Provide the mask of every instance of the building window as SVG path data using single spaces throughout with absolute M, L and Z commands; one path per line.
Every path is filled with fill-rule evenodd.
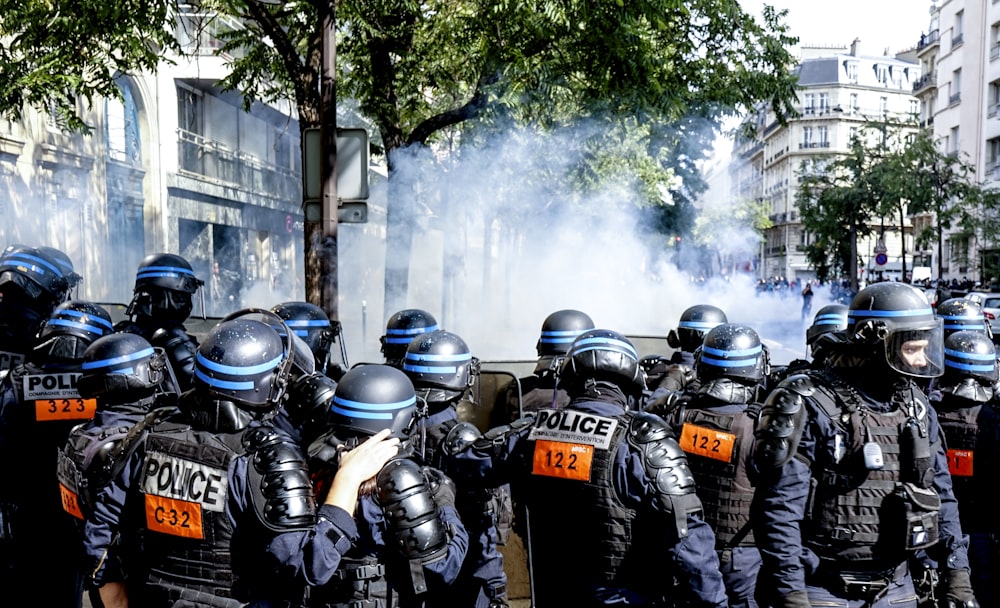
M 851 115 L 856 115 L 860 113 L 859 106 L 859 98 L 857 93 L 850 93 L 849 99 L 850 111 Z
M 962 44 L 963 40 L 964 23 L 964 11 L 957 11 L 955 15 L 954 27 L 952 33 L 952 47 Z
M 920 104 L 919 100 L 915 99 L 909 99 L 909 113 L 915 120 L 919 115 L 920 108 Z
M 874 68 L 877 80 L 880 84 L 887 85 L 889 81 L 889 71 L 888 66 L 881 64 L 876 64 Z
M 802 148 L 808 148 L 812 147 L 813 137 L 813 128 L 808 126 L 803 127 L 803 139 Z
M 813 115 L 815 112 L 815 94 L 804 94 L 804 108 L 803 113 L 806 115 Z
M 189 132 L 199 135 L 203 134 L 203 101 L 201 92 L 179 84 L 177 85 L 178 107 L 178 127 Z
M 120 83 L 119 87 L 123 99 L 108 99 L 105 108 L 105 121 L 107 148 L 108 157 L 115 161 L 137 165 L 141 163 L 141 149 L 138 125 L 138 112 L 131 88 L 128 84 Z
M 849 136 L 848 141 L 852 143 L 857 138 L 858 134 L 858 128 L 856 127 L 850 127 L 849 130 Z
M 829 113 L 830 108 L 830 102 L 828 93 L 819 93 L 819 112 L 821 115 Z
M 858 62 L 854 61 L 846 61 L 844 65 L 848 82 L 853 83 L 858 83 Z
M 994 170 L 995 175 L 996 173 L 997 166 L 1000 159 L 1000 138 L 994 138 L 987 141 L 987 168 Z
M 884 96 L 880 97 L 879 108 L 879 119 L 885 120 L 888 116 L 888 98 Z
M 960 102 L 961 96 L 962 72 L 961 68 L 953 71 L 949 91 L 949 103 L 952 104 Z
M 950 147 L 948 148 L 951 154 L 958 155 L 959 151 L 959 139 L 960 131 L 958 126 L 956 126 L 951 129 L 949 143 L 950 141 Z
M 828 127 L 822 126 L 817 128 L 818 139 L 818 143 L 819 147 L 824 148 L 829 148 Z

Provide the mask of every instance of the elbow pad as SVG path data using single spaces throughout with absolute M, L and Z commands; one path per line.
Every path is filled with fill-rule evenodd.
M 442 444 L 442 448 L 446 455 L 453 456 L 466 450 L 471 446 L 482 436 L 476 426 L 469 422 L 463 421 L 453 426 L 446 435 Z
M 803 433 L 807 418 L 806 399 L 816 391 L 810 378 L 805 375 L 793 375 L 781 382 L 768 396 L 762 409 L 755 437 L 755 445 L 753 451 L 753 461 L 758 470 L 763 471 L 782 467 L 794 457 Z
M 289 437 L 268 426 L 249 428 L 242 437 L 250 458 L 248 470 L 250 497 L 253 509 L 261 523 L 270 530 L 279 532 L 298 529 L 307 529 L 315 523 L 316 517 L 315 499 L 306 461 L 299 447 Z
M 398 458 L 389 461 L 376 476 L 376 481 L 378 501 L 382 508 L 390 533 L 395 539 L 395 545 L 404 557 L 419 564 L 427 563 L 443 557 L 450 541 L 449 529 L 441 517 L 429 483 L 421 467 L 411 459 Z
M 645 413 L 638 413 L 632 417 L 627 436 L 628 443 L 639 452 L 646 474 L 652 479 L 659 504 L 664 511 L 673 515 L 677 534 L 681 538 L 686 537 L 688 532 L 687 523 L 688 515 L 700 513 L 703 505 L 696 493 L 695 481 L 688 464 L 685 454 L 673 437 L 670 428 L 664 420 L 656 415 Z

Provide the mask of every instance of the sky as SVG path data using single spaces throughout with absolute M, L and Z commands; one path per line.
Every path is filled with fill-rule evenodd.
M 834 2 L 825 2 L 814 0 L 740 0 L 741 6 L 749 13 L 759 15 L 765 3 L 780 9 L 789 9 L 785 21 L 790 27 L 792 34 L 799 37 L 801 43 L 812 45 L 849 45 L 855 38 L 859 38 L 865 53 L 880 54 L 887 46 L 893 54 L 914 46 L 922 33 L 928 29 L 931 0 L 838 0 Z

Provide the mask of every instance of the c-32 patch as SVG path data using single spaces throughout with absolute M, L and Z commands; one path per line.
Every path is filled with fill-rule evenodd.
M 160 452 L 150 450 L 145 457 L 142 487 L 145 497 L 146 526 L 149 530 L 182 537 L 198 539 L 204 539 L 204 511 L 223 513 L 228 490 L 227 470 Z

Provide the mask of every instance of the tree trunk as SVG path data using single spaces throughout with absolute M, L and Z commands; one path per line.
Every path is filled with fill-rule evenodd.
M 900 247 L 901 251 L 901 280 L 906 282 L 906 275 L 907 271 L 906 258 L 905 233 L 904 218 L 904 211 L 903 206 L 901 203 L 898 207 L 900 224 L 900 233 L 901 243 Z

